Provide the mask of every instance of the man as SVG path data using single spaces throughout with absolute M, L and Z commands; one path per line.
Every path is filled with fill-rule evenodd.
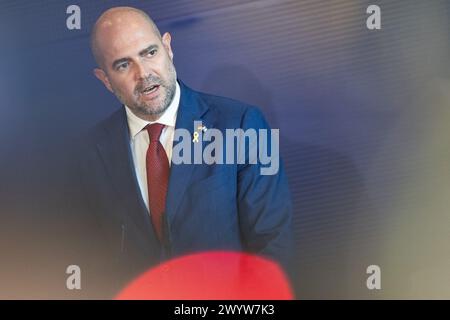
M 77 212 L 90 221 L 90 229 L 82 229 L 85 243 L 91 253 L 86 263 L 85 284 L 102 277 L 113 294 L 129 280 L 151 266 L 168 259 L 190 253 L 211 250 L 230 250 L 251 252 L 269 257 L 285 265 L 291 251 L 291 200 L 282 165 L 276 174 L 262 176 L 260 163 L 205 164 L 174 163 L 176 139 L 176 130 L 187 130 L 194 139 L 190 143 L 195 144 L 199 134 L 215 129 L 225 133 L 226 129 L 269 129 L 261 113 L 255 108 L 236 101 L 193 91 L 177 79 L 169 32 L 162 35 L 149 17 L 142 11 L 127 7 L 117 7 L 105 11 L 96 22 L 92 32 L 91 47 L 98 66 L 94 71 L 95 76 L 119 99 L 123 107 L 93 129 L 84 140 L 75 157 L 80 158 L 78 175 L 81 195 Z M 194 124 L 201 122 L 201 126 L 195 129 Z

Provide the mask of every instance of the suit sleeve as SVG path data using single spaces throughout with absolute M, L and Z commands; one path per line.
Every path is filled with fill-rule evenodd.
M 290 267 L 290 259 L 293 255 L 292 212 L 292 202 L 288 184 L 281 159 L 279 159 L 278 171 L 273 174 L 267 175 L 260 174 L 263 166 L 258 159 L 257 164 L 249 164 L 247 151 L 245 164 L 238 165 L 238 206 L 241 235 L 246 250 L 266 256 L 280 262 L 288 271 Z M 247 108 L 242 118 L 241 128 L 245 130 L 252 128 L 257 130 L 262 129 L 270 130 L 269 126 L 258 109 L 252 107 Z M 267 144 L 269 150 L 276 151 L 273 144 L 279 142 L 275 140 Z M 258 144 L 258 150 L 262 146 Z M 270 133 L 268 136 L 270 141 Z

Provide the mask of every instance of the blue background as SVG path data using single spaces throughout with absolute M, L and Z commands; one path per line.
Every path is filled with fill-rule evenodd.
M 54 146 L 72 147 L 67 142 L 121 106 L 92 74 L 95 63 L 89 50 L 89 34 L 94 22 L 105 9 L 118 5 L 135 6 L 148 12 L 162 32 L 171 32 L 175 64 L 179 78 L 194 89 L 230 97 L 260 106 L 273 128 L 280 128 L 282 153 L 294 199 L 295 249 L 295 286 L 298 298 L 370 298 L 447 296 L 449 292 L 437 279 L 435 285 L 426 285 L 428 276 L 438 273 L 438 278 L 448 279 L 446 246 L 449 242 L 446 211 L 430 206 L 414 212 L 417 196 L 425 191 L 417 188 L 429 174 L 437 179 L 446 173 L 445 167 L 435 168 L 431 159 L 439 159 L 448 148 L 445 126 L 437 133 L 431 134 L 435 121 L 447 116 L 449 80 L 449 21 L 450 3 L 446 1 L 348 1 L 253 0 L 104 1 L 0 1 L 0 166 L 2 215 L 13 220 L 27 201 L 27 192 L 46 188 L 45 172 L 35 173 L 48 159 Z M 366 267 L 372 264 L 380 265 L 383 272 L 383 290 L 370 291 L 366 287 Z M 382 14 L 382 30 L 366 29 L 366 9 L 370 3 L 380 5 Z M 68 30 L 66 9 L 71 3 L 81 7 L 81 30 Z M 446 198 L 446 184 L 436 185 L 433 180 L 426 185 L 436 186 L 435 192 Z M 419 147 L 437 139 L 441 143 L 423 153 Z M 433 234 L 442 235 L 429 243 L 425 241 Z M 424 221 L 435 221 L 425 229 L 420 228 Z M 437 249 L 435 254 L 427 255 L 430 248 Z

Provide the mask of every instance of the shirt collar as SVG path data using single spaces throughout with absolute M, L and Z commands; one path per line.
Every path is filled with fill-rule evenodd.
M 176 82 L 176 87 L 174 96 L 171 103 L 167 109 L 159 119 L 155 121 L 148 121 L 140 118 L 133 113 L 129 107 L 125 105 L 125 107 L 127 118 L 130 135 L 132 139 L 148 125 L 148 124 L 159 123 L 169 127 L 175 127 L 177 114 L 178 109 L 180 100 L 180 88 L 178 82 Z

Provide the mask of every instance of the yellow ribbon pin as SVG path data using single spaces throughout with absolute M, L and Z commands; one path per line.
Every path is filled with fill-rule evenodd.
M 195 143 L 196 142 L 200 142 L 198 141 L 199 133 L 198 132 L 194 132 L 193 135 L 193 140 L 191 140 Z

